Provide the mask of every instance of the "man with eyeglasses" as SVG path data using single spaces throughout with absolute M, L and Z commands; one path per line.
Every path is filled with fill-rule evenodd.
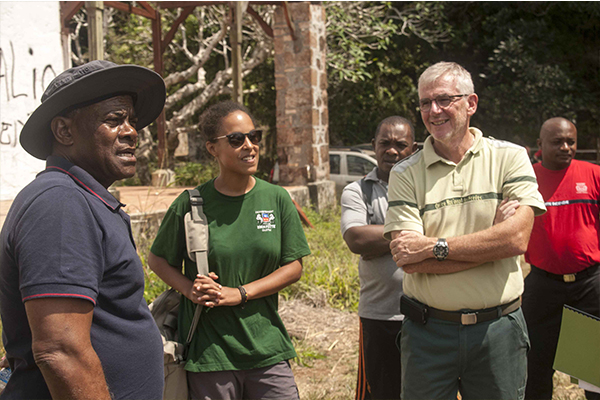
M 528 338 L 525 322 L 520 306 L 520 296 L 523 291 L 523 279 L 518 257 L 526 251 L 534 217 L 546 211 L 525 148 L 482 136 L 481 130 L 468 126 L 479 105 L 470 74 L 457 63 L 440 62 L 430 67 L 419 78 L 419 94 L 422 119 L 430 135 L 425 141 L 423 149 L 396 165 L 390 174 L 389 203 L 383 235 L 390 240 L 391 252 L 396 263 L 405 272 L 401 310 L 405 317 L 399 341 L 402 357 L 402 399 L 429 399 L 456 398 L 458 390 L 467 399 L 522 399 L 526 382 Z
M 531 350 L 528 355 L 528 379 L 526 393 L 526 399 L 551 399 L 553 390 L 554 360 L 561 326 L 563 305 L 566 304 L 596 316 L 600 316 L 600 166 L 574 159 L 577 148 L 577 130 L 572 121 L 558 117 L 547 120 L 541 127 L 538 145 L 542 151 L 542 162 L 533 165 L 548 212 L 535 220 L 525 260 L 531 264 L 531 272 L 525 280 L 525 291 L 523 295 L 523 309 L 531 341 Z M 600 399 L 600 393 L 586 392 L 587 399 Z

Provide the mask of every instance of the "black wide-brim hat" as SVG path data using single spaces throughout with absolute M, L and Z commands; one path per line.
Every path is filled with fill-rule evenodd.
M 46 89 L 41 99 L 42 103 L 31 115 L 21 131 L 20 142 L 23 148 L 30 154 L 39 159 L 45 160 L 52 153 L 53 135 L 51 128 L 51 122 L 53 118 L 67 111 L 93 104 L 117 95 L 131 95 L 134 101 L 134 106 L 138 120 L 136 126 L 137 131 L 144 128 L 155 120 L 160 114 L 163 109 L 166 97 L 166 90 L 164 82 L 160 75 L 149 69 L 135 65 L 120 65 L 104 60 L 96 60 L 83 65 L 71 68 L 58 75 Z

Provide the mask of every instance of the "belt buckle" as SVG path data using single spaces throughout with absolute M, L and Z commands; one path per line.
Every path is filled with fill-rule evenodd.
M 566 274 L 562 276 L 564 277 L 563 278 L 564 282 L 571 283 L 576 281 L 576 274 Z
M 461 324 L 464 325 L 472 325 L 477 323 L 477 314 L 475 313 L 465 313 L 461 314 Z

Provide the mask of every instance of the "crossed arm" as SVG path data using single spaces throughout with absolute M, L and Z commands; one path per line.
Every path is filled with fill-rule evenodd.
M 351 251 L 356 254 L 360 254 L 364 260 L 376 258 L 390 253 L 390 245 L 389 241 L 383 238 L 384 229 L 384 225 L 364 225 L 350 228 L 344 233 L 343 238 Z
M 87 399 L 94 400 L 111 399 L 100 360 L 91 344 L 90 332 L 93 314 L 93 304 L 86 300 L 70 298 L 53 298 L 49 297 L 32 300 L 25 302 L 26 313 L 32 334 L 32 349 L 35 361 L 41 371 L 53 399 Z
M 450 251 L 446 260 L 440 262 L 433 258 L 433 250 L 438 238 L 427 237 L 417 232 L 411 231 L 393 231 L 390 246 L 391 252 L 398 267 L 402 267 L 406 273 L 429 273 L 442 274 L 458 272 L 476 267 L 484 263 L 523 254 L 526 250 L 533 224 L 534 213 L 530 206 L 518 206 L 518 203 L 503 201 L 495 219 L 493 227 L 474 233 L 447 239 Z
M 172 266 L 163 258 L 150 253 L 148 263 L 151 269 L 164 281 L 195 303 L 204 305 L 208 307 L 225 306 L 234 306 L 240 304 L 242 300 L 240 291 L 236 288 L 226 287 L 217 283 L 218 276 L 214 272 L 210 272 L 207 276 L 199 274 L 193 282 L 181 273 L 177 268 Z M 282 266 L 268 275 L 253 282 L 243 285 L 247 294 L 247 300 L 261 298 L 275 293 L 299 280 L 302 274 L 302 259 L 300 258 Z
M 384 225 L 376 224 L 370 224 L 366 221 L 368 212 L 363 195 L 362 189 L 355 185 L 349 185 L 344 190 L 341 197 L 342 215 L 341 225 L 343 229 L 345 225 L 355 225 L 345 230 L 343 234 L 343 238 L 351 252 L 360 255 L 365 260 L 376 258 L 390 253 L 389 241 L 383 237 L 384 229 Z

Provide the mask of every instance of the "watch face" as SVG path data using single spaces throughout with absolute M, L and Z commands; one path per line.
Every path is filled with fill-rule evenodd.
M 441 240 L 434 246 L 433 250 L 434 256 L 440 261 L 444 260 L 447 256 L 449 253 L 449 249 L 446 241 L 445 240 Z

